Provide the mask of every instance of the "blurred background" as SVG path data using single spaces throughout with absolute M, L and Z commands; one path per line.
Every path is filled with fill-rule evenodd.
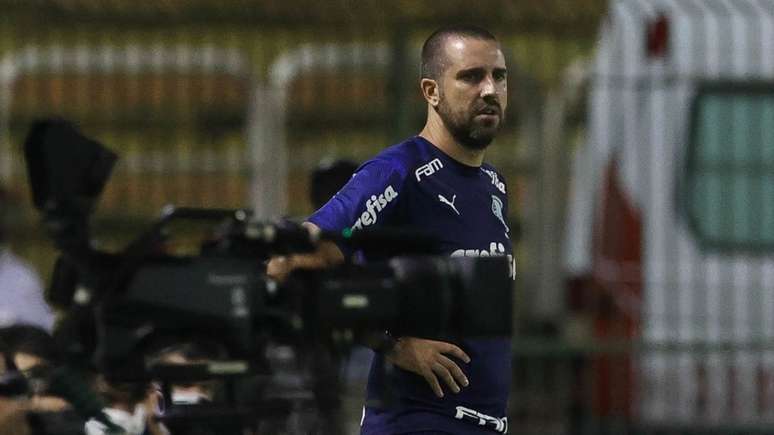
M 507 178 L 516 257 L 514 372 L 509 418 L 510 434 L 671 433 L 772 433 L 774 420 L 774 79 L 774 2 L 770 0 L 632 0 L 456 1 L 159 0 L 152 2 L 65 0 L 0 0 L 0 177 L 9 246 L 47 281 L 56 255 L 31 206 L 20 145 L 33 119 L 50 116 L 65 117 L 121 156 L 94 218 L 95 236 L 105 249 L 120 249 L 158 216 L 163 205 L 228 208 L 251 207 L 262 217 L 303 216 L 312 213 L 310 175 L 324 158 L 360 161 L 420 130 L 426 114 L 418 84 L 420 46 L 426 37 L 442 24 L 475 23 L 492 31 L 501 41 L 509 66 L 509 109 L 506 125 L 486 156 Z M 355 428 L 360 417 L 357 386 L 349 391 Z

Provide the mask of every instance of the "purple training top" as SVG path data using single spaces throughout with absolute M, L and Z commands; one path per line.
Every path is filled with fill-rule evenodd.
M 386 149 L 360 167 L 349 182 L 326 204 L 308 219 L 324 230 L 338 231 L 351 226 L 353 231 L 374 226 L 409 227 L 427 232 L 441 241 L 438 255 L 483 257 L 497 255 L 508 256 L 511 260 L 511 276 L 514 272 L 508 222 L 507 188 L 503 179 L 490 164 L 475 168 L 457 162 L 425 139 L 417 136 Z M 505 337 L 482 340 L 451 339 L 472 358 L 469 364 L 455 360 L 471 382 L 459 394 L 452 393 L 441 380 L 445 398 L 437 398 L 422 376 L 397 368 L 385 372 L 383 355 L 376 354 L 369 375 L 367 398 L 369 403 L 380 403 L 389 385 L 393 405 L 388 409 L 367 407 L 361 432 L 366 435 L 395 434 L 423 430 L 434 430 L 471 434 L 505 433 L 507 429 L 506 411 L 511 372 L 510 338 Z

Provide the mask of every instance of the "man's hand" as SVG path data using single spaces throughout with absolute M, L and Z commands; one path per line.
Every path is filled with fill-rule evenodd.
M 281 283 L 285 281 L 287 277 L 292 271 L 294 268 L 294 256 L 274 256 L 268 261 L 266 268 L 266 274 L 272 279 Z
M 449 343 L 412 337 L 400 337 L 391 351 L 387 352 L 386 357 L 389 362 L 405 370 L 410 371 L 424 377 L 427 382 L 438 398 L 442 398 L 444 394 L 439 381 L 439 376 L 453 392 L 458 393 L 461 389 L 460 384 L 464 387 L 469 385 L 467 378 L 458 365 L 444 354 L 452 355 L 466 363 L 470 363 L 470 357 L 457 346 Z
M 329 268 L 344 262 L 344 255 L 335 243 L 327 241 L 319 241 L 316 252 L 307 254 L 295 254 L 287 256 L 276 256 L 271 258 L 267 265 L 266 273 L 271 278 L 281 283 L 284 282 L 288 275 L 295 269 L 322 269 Z M 321 230 L 317 226 L 309 222 L 305 222 L 301 224 L 311 232 L 318 232 Z

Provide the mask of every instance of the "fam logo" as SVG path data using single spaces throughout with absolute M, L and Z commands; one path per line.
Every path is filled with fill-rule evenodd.
M 361 229 L 376 223 L 378 218 L 378 213 L 382 212 L 388 204 L 398 197 L 398 194 L 391 185 L 388 185 L 383 193 L 378 195 L 373 195 L 366 201 L 366 210 L 359 217 L 352 227 L 352 229 Z
M 482 168 L 480 169 L 487 174 L 491 179 L 492 184 L 502 193 L 505 194 L 506 192 L 505 184 L 499 180 L 498 174 L 494 171 Z
M 418 182 L 421 181 L 421 176 L 427 177 L 433 175 L 437 171 L 443 168 L 442 162 L 437 158 L 428 163 L 419 167 L 415 172 L 415 175 Z

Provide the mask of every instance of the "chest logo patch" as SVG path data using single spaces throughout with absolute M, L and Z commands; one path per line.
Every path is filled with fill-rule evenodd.
M 503 211 L 504 205 L 502 201 L 498 196 L 492 195 L 492 211 L 495 216 L 500 220 L 505 229 L 505 235 L 509 240 L 509 232 L 510 230 L 507 224 L 503 215 Z

